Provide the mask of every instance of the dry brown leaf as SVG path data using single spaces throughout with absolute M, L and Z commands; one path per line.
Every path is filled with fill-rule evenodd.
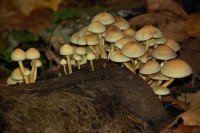
M 198 13 L 190 14 L 186 22 L 187 30 L 188 34 L 191 36 L 196 37 L 200 37 L 200 12 L 196 12 Z
M 137 30 L 145 25 L 153 25 L 160 29 L 163 33 L 165 37 L 170 38 L 177 41 L 182 41 L 188 37 L 186 29 L 185 22 L 182 20 L 178 19 L 166 14 L 158 13 L 145 13 L 147 14 L 140 15 L 133 18 L 129 20 L 130 24 L 133 29 Z
M 62 36 L 60 35 L 56 36 L 52 36 L 51 40 L 52 46 L 56 49 L 54 50 L 58 52 L 59 51 L 61 46 L 66 43 L 66 42 Z
M 16 6 L 24 15 L 29 16 L 32 11 L 40 8 L 48 8 L 54 10 L 52 11 L 57 11 L 60 3 L 63 1 L 61 0 L 10 0 L 12 4 Z
M 191 133 L 195 133 L 200 132 L 200 91 L 198 92 L 197 92 L 191 100 L 190 103 L 190 109 L 187 111 L 183 113 L 178 116 L 177 117 L 165 130 L 164 129 L 162 133 L 168 133 L 168 131 L 172 130 L 172 127 L 176 125 L 177 129 L 174 129 L 174 133 L 179 133 L 179 132 L 183 133 L 185 132 L 190 129 Z M 178 124 L 181 119 L 183 122 L 179 124 Z M 180 132 L 183 131 L 184 131 L 184 132 Z M 184 125 L 181 125 L 182 124 Z M 194 131 L 196 132 L 193 132 Z
M 147 8 L 148 12 L 154 12 L 163 11 L 167 12 L 166 11 L 171 13 L 182 18 L 186 19 L 188 16 L 187 14 L 180 5 L 173 0 L 147 0 Z

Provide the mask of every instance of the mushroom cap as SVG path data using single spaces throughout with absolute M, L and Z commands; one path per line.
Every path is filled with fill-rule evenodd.
M 86 55 L 86 51 L 88 49 L 85 47 L 77 47 L 75 53 L 79 55 Z
M 158 95 L 167 95 L 171 92 L 170 91 L 168 88 L 160 86 L 159 86 L 154 89 L 154 93 Z
M 74 50 L 72 46 L 68 44 L 64 44 L 60 49 L 60 54 L 63 55 L 72 55 L 74 52 Z
M 147 50 L 143 55 L 138 57 L 137 59 L 141 61 L 143 63 L 145 63 L 149 60 L 150 54 Z
M 88 26 L 83 26 L 85 27 L 81 28 L 81 31 L 80 29 L 78 33 L 79 37 L 83 37 L 88 28 Z
M 123 46 L 123 47 L 121 51 L 122 51 L 123 54 L 129 57 L 135 58 L 140 56 L 144 54 L 146 51 L 144 45 L 141 44 L 137 42 L 131 41 L 127 43 Z
M 76 55 L 75 58 L 75 60 L 78 60 L 76 61 L 81 60 L 81 56 L 80 55 Z
M 86 44 L 91 45 L 95 45 L 99 44 L 99 40 L 100 41 L 98 36 L 94 34 L 92 34 L 84 36 L 85 40 L 86 40 Z
M 158 80 L 169 80 L 170 78 L 164 75 L 160 72 L 158 72 L 156 73 L 151 75 L 151 79 Z
M 14 80 L 23 80 L 23 78 L 20 68 L 16 68 L 16 70 L 15 68 L 11 74 L 11 78 Z
M 77 44 L 79 45 L 83 45 L 81 46 L 86 45 L 86 43 L 87 43 L 85 38 L 83 37 L 85 36 L 81 37 L 77 40 Z
M 14 50 L 11 55 L 11 60 L 16 61 L 21 61 L 25 60 L 25 56 L 26 58 L 25 53 L 22 49 L 18 48 Z
M 75 59 L 70 59 L 71 65 L 76 66 L 77 66 Z
M 106 33 L 111 30 L 117 30 L 121 31 L 119 27 L 116 26 L 111 24 L 112 25 L 108 25 L 106 28 L 106 30 L 102 33 L 101 34 L 102 37 L 105 37 Z
M 25 57 L 26 55 L 26 59 L 32 59 L 30 60 L 35 59 L 36 59 L 40 58 L 40 54 L 38 50 L 34 48 L 29 48 L 26 52 Z
M 79 38 L 79 34 L 80 33 L 76 32 L 72 34 L 70 38 L 70 41 L 75 44 L 77 44 L 77 42 Z
M 91 51 L 91 53 L 89 53 L 86 55 L 86 59 L 89 60 L 94 60 L 95 58 L 95 53 L 94 55 Z
M 162 36 L 161 38 L 152 38 L 150 41 L 150 42 L 149 46 L 153 46 L 157 44 L 165 44 L 167 41 L 166 37 Z
M 115 19 L 110 13 L 104 12 L 102 12 L 93 17 L 93 20 L 92 18 L 91 22 L 98 21 L 105 25 L 108 25 L 114 22 L 115 20 Z
M 115 18 L 115 22 L 112 24 L 115 25 L 121 29 L 122 30 L 128 29 L 130 26 L 129 22 L 125 19 L 121 17 L 117 16 Z
M 124 35 L 120 30 L 112 29 L 113 30 L 108 30 L 110 31 L 106 32 L 105 36 L 105 40 L 109 42 L 115 42 L 123 37 L 124 37 Z
M 41 67 L 42 65 L 42 64 L 40 60 L 36 59 L 36 67 Z
M 10 84 L 16 84 L 17 82 L 18 81 L 14 80 L 10 77 L 7 78 L 7 82 L 8 86 Z
M 136 40 L 132 37 L 128 36 L 125 36 L 115 42 L 115 44 L 114 44 L 117 48 L 122 49 L 125 44 L 131 41 L 135 41 Z
M 177 56 L 176 52 L 172 49 L 166 45 L 162 44 L 160 45 L 153 50 L 151 54 L 153 58 L 155 58 L 161 60 L 168 60 L 176 58 Z
M 157 61 L 151 60 L 150 60 L 146 62 L 141 69 L 140 73 L 146 75 L 153 74 L 159 72 L 161 69 L 160 65 Z
M 126 62 L 131 60 L 132 59 L 124 55 L 121 51 L 122 50 L 116 50 L 110 54 L 110 60 L 116 62 Z
M 62 65 L 66 65 L 67 63 L 66 58 L 65 60 L 64 58 L 60 60 L 60 64 Z
M 123 32 L 125 36 L 126 35 L 129 36 L 134 37 L 134 36 L 136 32 L 136 31 L 131 28 L 127 28 L 129 29 L 125 29 Z
M 180 50 L 180 48 L 179 44 L 175 41 L 171 39 L 167 39 L 167 43 L 164 45 L 166 45 L 171 48 L 176 52 Z
M 23 75 L 27 76 L 31 74 L 31 72 L 28 68 L 24 68 L 24 70 Z
M 143 27 L 135 33 L 134 38 L 138 41 L 144 41 L 148 40 L 152 38 L 161 38 L 163 35 L 161 31 L 155 27 L 151 25 L 147 25 Z
M 162 67 L 161 72 L 162 74 L 169 77 L 174 78 L 182 78 L 187 76 L 191 74 L 192 73 L 192 69 L 189 64 L 184 61 L 180 59 L 174 59 L 169 61 Z
M 101 22 L 95 21 L 91 23 L 90 23 L 88 27 L 88 31 L 95 33 L 101 33 L 105 31 L 106 29 L 106 28 Z

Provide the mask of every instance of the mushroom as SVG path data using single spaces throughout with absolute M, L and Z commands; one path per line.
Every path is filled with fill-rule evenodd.
M 68 44 L 64 44 L 60 49 L 60 53 L 61 55 L 65 55 L 67 59 L 67 61 L 69 73 L 70 75 L 72 73 L 72 69 L 71 65 L 70 56 L 71 55 L 75 52 L 74 51 L 72 46 Z
M 34 74 L 36 66 L 36 59 L 40 58 L 40 54 L 38 50 L 34 48 L 29 48 L 26 52 L 26 59 L 28 59 L 32 60 L 32 67 L 30 77 L 30 83 L 34 82 Z
M 151 79 L 155 80 L 157 81 L 154 81 L 151 85 L 152 88 L 154 88 L 158 86 L 165 80 L 169 80 L 170 78 L 164 75 L 160 72 L 158 72 L 156 73 L 151 75 Z
M 42 65 L 41 61 L 37 59 L 36 62 L 36 67 L 34 73 L 34 83 L 36 81 L 37 75 L 37 68 L 42 66 Z
M 24 80 L 24 79 L 21 72 L 20 68 L 17 68 L 13 70 L 11 74 L 11 78 L 14 80 L 16 80 L 19 84 L 19 82 Z
M 110 60 L 114 62 L 119 62 L 124 64 L 122 65 L 125 65 L 129 70 L 135 74 L 135 70 L 133 68 L 133 66 L 132 68 L 130 63 L 127 63 L 132 59 L 124 55 L 121 51 L 122 50 L 116 50 L 110 54 Z
M 66 76 L 67 74 L 66 67 L 64 66 L 68 63 L 67 62 L 65 59 L 61 59 L 60 61 L 60 65 L 62 65 L 65 73 Z
M 129 22 L 125 19 L 121 17 L 117 16 L 115 18 L 115 22 L 111 25 L 114 25 L 120 28 L 120 30 L 125 30 L 129 28 L 130 26 Z
M 125 44 L 131 41 L 135 41 L 136 40 L 132 37 L 128 36 L 125 36 L 115 42 L 114 45 L 116 47 L 120 49 L 122 49 Z
M 123 54 L 131 58 L 131 60 L 134 70 L 135 68 L 135 63 L 134 58 L 140 57 L 142 55 L 146 52 L 144 45 L 141 44 L 137 42 L 131 41 L 127 43 L 123 46 L 123 47 L 121 51 Z
M 115 23 L 115 19 L 110 13 L 104 12 L 102 12 L 98 14 L 92 18 L 91 22 L 95 22 L 96 21 L 100 22 L 105 25 L 109 25 L 113 23 L 114 21 Z
M 145 80 L 147 83 L 151 78 L 151 74 L 153 74 L 159 72 L 161 68 L 159 63 L 158 62 L 153 60 L 150 60 L 146 62 L 142 67 L 140 71 L 141 74 L 148 75 L 148 76 Z
M 134 36 L 136 32 L 136 31 L 131 28 L 127 28 L 129 29 L 126 29 L 123 31 L 124 35 L 132 37 L 134 37 Z
M 24 77 L 25 83 L 29 83 L 29 79 L 30 80 L 29 76 L 31 72 L 28 68 L 25 68 L 23 73 Z
M 7 83 L 6 81 L 7 85 L 16 84 L 17 82 L 17 80 L 14 80 L 10 77 L 7 78 Z
M 91 52 L 92 53 L 88 53 L 86 56 L 87 60 L 89 60 L 91 65 L 92 71 L 94 71 L 93 60 L 95 59 L 95 55 Z
M 22 49 L 18 48 L 14 50 L 11 55 L 11 60 L 16 61 L 18 61 L 19 67 L 21 71 L 21 72 L 23 76 L 24 68 L 22 61 L 26 59 L 24 58 L 26 58 L 25 53 Z
M 166 45 L 172 49 L 176 52 L 180 50 L 180 48 L 179 44 L 175 41 L 171 39 L 167 39 L 167 43 L 164 44 Z
M 72 34 L 70 38 L 70 41 L 75 44 L 77 44 L 77 42 L 79 38 L 79 34 L 80 33 L 76 32 Z
M 88 26 L 84 26 L 84 27 L 80 29 L 78 33 L 79 37 L 83 37 L 86 32 L 87 32 Z
M 162 85 L 162 87 L 166 87 L 170 85 L 175 79 L 176 78 L 182 78 L 188 76 L 192 73 L 192 70 L 189 64 L 188 64 L 184 61 L 180 59 L 174 59 L 169 61 L 162 67 L 161 72 L 162 74 L 168 77 L 170 77 L 170 80 L 169 80 Z
M 154 89 L 154 93 L 158 95 L 160 100 L 161 100 L 161 96 L 163 95 L 167 95 L 171 92 L 170 91 L 168 88 L 161 86 L 159 86 Z
M 106 28 L 102 23 L 98 21 L 96 21 L 92 22 L 90 25 L 89 23 L 88 30 L 89 31 L 95 33 L 97 33 L 99 38 L 99 44 L 102 58 L 105 59 L 107 58 L 106 53 L 103 46 L 102 41 L 103 43 L 101 33 L 105 31 L 106 29 Z
M 155 27 L 151 25 L 147 25 L 143 27 L 135 33 L 134 38 L 138 41 L 145 41 L 146 43 L 146 50 L 150 49 L 149 48 L 150 39 L 155 38 L 161 38 L 163 35 L 161 31 Z
M 75 57 L 75 61 L 76 60 L 78 65 L 78 69 L 80 69 L 80 65 L 81 57 L 80 55 L 76 55 Z

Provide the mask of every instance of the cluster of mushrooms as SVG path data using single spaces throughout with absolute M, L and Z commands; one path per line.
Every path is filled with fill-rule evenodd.
M 163 35 L 161 31 L 155 27 L 151 25 L 146 25 L 136 32 L 130 26 L 129 22 L 123 18 L 119 17 L 118 16 L 114 17 L 110 14 L 106 12 L 102 12 L 93 17 L 90 24 L 84 27 L 78 31 L 71 35 L 70 41 L 74 44 L 64 44 L 60 49 L 60 54 L 66 57 L 66 59 L 61 59 L 60 64 L 63 65 L 66 76 L 67 72 L 65 66 L 68 65 L 68 69 L 69 73 L 72 73 L 72 65 L 77 66 L 79 70 L 81 65 L 87 63 L 87 60 L 89 60 L 91 64 L 92 71 L 94 71 L 93 60 L 98 60 L 99 58 L 108 59 L 114 62 L 120 63 L 131 71 L 135 74 L 139 74 L 152 88 L 155 94 L 159 95 L 159 99 L 162 95 L 166 95 L 170 93 L 169 89 L 167 87 L 177 78 L 182 78 L 187 76 L 191 74 L 192 70 L 190 66 L 184 61 L 180 59 L 176 59 L 177 53 L 180 49 L 179 44 L 175 41 L 171 39 L 166 39 Z
M 42 64 L 40 60 L 39 61 L 40 55 L 40 54 L 38 50 L 34 48 L 32 48 L 28 49 L 25 53 L 22 49 L 18 48 L 14 50 L 11 55 L 11 60 L 13 61 L 17 61 L 19 65 L 19 67 L 14 69 L 12 72 L 10 77 L 8 77 L 7 82 L 7 84 L 13 84 L 20 83 L 20 84 L 24 82 L 27 83 L 34 83 L 36 81 L 37 73 L 37 68 L 42 66 Z M 26 59 L 31 60 L 31 65 L 32 67 L 30 71 L 28 68 L 25 68 L 22 62 L 23 61 Z

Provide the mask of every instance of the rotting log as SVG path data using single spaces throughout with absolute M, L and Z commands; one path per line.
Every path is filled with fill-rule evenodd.
M 162 104 L 156 95 L 152 91 L 149 85 L 137 75 L 132 73 L 128 69 L 117 66 L 113 66 L 108 68 L 103 69 L 102 67 L 103 63 L 108 62 L 107 60 L 99 60 L 94 63 L 95 70 L 94 72 L 90 71 L 90 65 L 88 64 L 84 65 L 80 70 L 75 70 L 74 73 L 67 76 L 57 77 L 45 77 L 45 75 L 41 75 L 41 76 L 36 83 L 8 86 L 9 87 L 0 88 L 0 95 L 1 103 L 9 103 L 8 97 L 11 96 L 19 97 L 23 94 L 35 94 L 34 97 L 39 97 L 47 96 L 52 93 L 63 93 L 64 90 L 68 92 L 73 94 L 77 94 L 87 96 L 87 94 L 83 93 L 83 88 L 89 91 L 93 91 L 94 90 L 98 92 L 95 101 L 101 104 L 106 103 L 106 97 L 117 97 L 118 100 L 122 101 L 129 110 L 133 114 L 148 124 L 148 132 L 158 132 L 162 130 L 169 122 L 169 118 Z M 3 119 L 6 111 L 2 109 L 7 105 L 0 105 L 0 113 Z M 26 101 L 24 104 L 30 103 L 32 101 Z M 8 110 L 13 108 L 11 106 Z M 8 120 L 2 120 L 6 122 Z M 112 102 L 111 100 L 107 102 Z M 54 115 L 59 115 L 58 113 Z

